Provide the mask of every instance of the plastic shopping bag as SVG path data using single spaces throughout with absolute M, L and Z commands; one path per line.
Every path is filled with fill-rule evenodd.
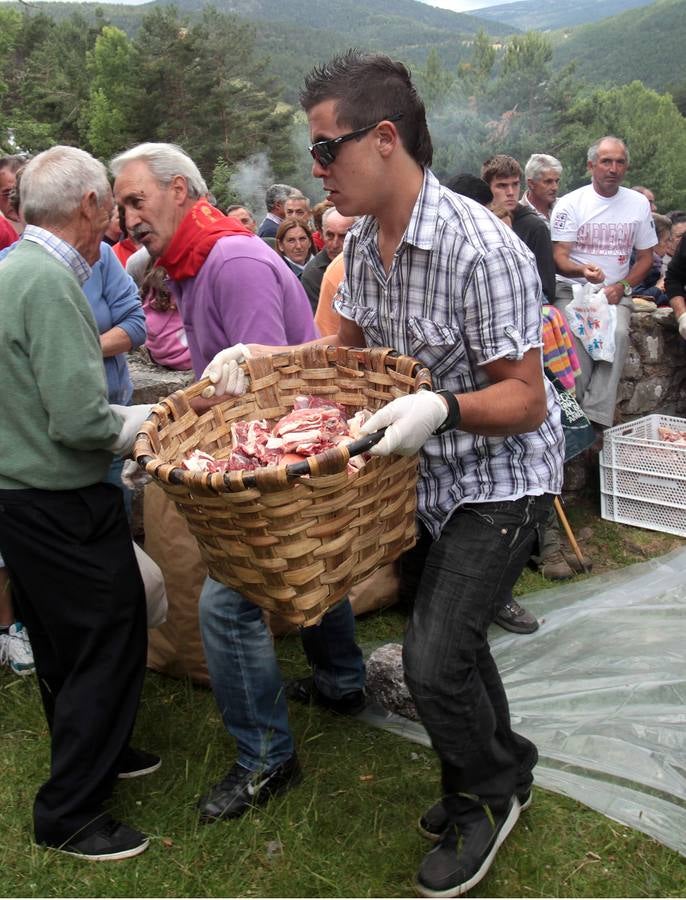
M 579 340 L 592 360 L 610 362 L 614 361 L 615 347 L 616 307 L 609 304 L 603 290 L 596 290 L 593 284 L 588 283 L 583 285 L 573 284 L 573 300 L 567 305 L 565 310 L 570 329 Z
M 545 375 L 552 384 L 558 396 L 561 410 L 561 423 L 565 441 L 565 451 L 564 462 L 568 461 L 593 445 L 596 439 L 595 430 L 578 403 L 574 389 L 565 388 L 561 381 L 546 368 Z

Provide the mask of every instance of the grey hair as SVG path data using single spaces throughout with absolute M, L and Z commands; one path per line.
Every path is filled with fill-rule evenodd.
M 560 161 L 556 158 L 550 155 L 540 153 L 538 154 L 532 154 L 526 164 L 524 173 L 527 180 L 538 181 L 542 176 L 544 171 L 549 170 L 553 170 L 556 174 L 560 175 L 563 167 Z
M 114 157 L 110 163 L 110 170 L 116 179 L 125 165 L 139 161 L 146 163 L 156 181 L 162 187 L 168 187 L 176 176 L 181 176 L 186 179 L 188 194 L 191 199 L 200 199 L 208 194 L 207 185 L 196 165 L 188 154 L 175 144 L 146 142 L 138 145 Z
M 326 209 L 322 215 L 322 230 L 324 229 L 326 222 L 332 213 L 339 213 L 335 206 L 331 206 Z M 345 218 L 352 218 L 353 222 L 357 222 L 360 216 L 354 216 Z
M 297 189 L 293 189 L 289 195 L 287 196 L 286 200 L 306 200 L 308 207 L 312 205 L 311 204 L 309 198 Z
M 598 158 L 598 154 L 599 146 L 605 141 L 611 141 L 622 145 L 625 151 L 627 164 L 629 163 L 629 151 L 627 145 L 622 139 L 612 135 L 607 135 L 600 138 L 589 147 L 587 154 L 587 162 L 596 163 Z
M 41 226 L 47 224 L 59 225 L 68 221 L 80 205 L 85 195 L 94 192 L 99 206 L 103 206 L 111 192 L 105 166 L 85 151 L 71 146 L 56 145 L 33 158 L 23 169 L 21 175 L 21 208 L 24 219 L 28 224 Z
M 277 184 L 270 185 L 265 194 L 265 205 L 268 211 L 272 210 L 276 204 L 282 203 L 290 197 L 300 195 L 300 192 L 291 186 L 286 184 Z
M 331 206 L 326 209 L 322 215 L 321 221 L 322 223 L 322 231 L 326 224 L 327 219 L 329 218 L 331 214 L 337 212 L 335 206 Z

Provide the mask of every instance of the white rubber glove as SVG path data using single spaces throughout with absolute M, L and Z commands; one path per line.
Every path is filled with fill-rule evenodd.
M 249 350 L 244 344 L 239 343 L 217 353 L 202 374 L 202 378 L 208 378 L 214 383 L 202 392 L 202 396 L 207 399 L 216 396 L 221 396 L 225 394 L 240 395 L 246 391 L 245 374 L 238 364 L 251 357 Z
M 448 417 L 448 409 L 446 401 L 433 391 L 421 390 L 415 393 L 395 399 L 375 413 L 360 429 L 363 434 L 370 434 L 388 425 L 384 437 L 369 452 L 374 455 L 384 456 L 394 453 L 406 456 L 410 456 L 416 453 L 433 433 Z
M 124 419 L 124 423 L 118 437 L 107 449 L 117 456 L 127 456 L 133 448 L 138 431 L 152 409 L 152 404 L 142 404 L 130 406 L 123 406 L 115 404 L 110 404 L 110 408 Z
M 152 480 L 151 476 L 132 459 L 128 459 L 124 461 L 121 474 L 121 480 L 124 486 L 133 491 L 134 491 L 148 483 Z
M 679 316 L 678 321 L 678 327 L 680 336 L 686 341 L 686 311 Z

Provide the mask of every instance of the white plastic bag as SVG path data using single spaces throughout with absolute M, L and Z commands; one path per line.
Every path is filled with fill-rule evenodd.
M 565 310 L 570 329 L 579 340 L 592 360 L 610 362 L 614 361 L 615 347 L 616 307 L 609 304 L 603 289 L 597 290 L 594 285 L 587 283 L 583 285 L 573 284 L 573 300 L 567 305 Z
M 148 628 L 157 628 L 165 622 L 167 616 L 168 602 L 163 574 L 157 563 L 134 542 L 133 544 L 136 557 L 144 584 L 145 590 L 147 613 L 147 622 Z

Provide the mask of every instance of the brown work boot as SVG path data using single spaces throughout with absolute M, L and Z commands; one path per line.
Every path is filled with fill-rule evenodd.
M 561 552 L 568 565 L 576 575 L 577 574 L 592 572 L 593 564 L 592 560 L 583 553 L 581 554 L 583 562 L 583 567 L 573 550 L 565 548 L 561 548 Z
M 545 578 L 549 580 L 565 580 L 574 577 L 574 571 L 560 549 L 557 549 L 546 555 L 541 561 L 538 568 L 539 573 Z

